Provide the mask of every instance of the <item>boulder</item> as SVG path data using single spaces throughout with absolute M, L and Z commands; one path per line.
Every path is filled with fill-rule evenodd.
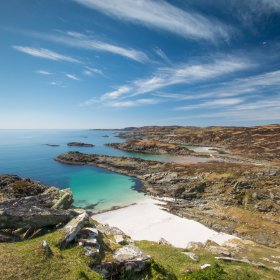
M 150 259 L 150 257 L 142 252 L 139 248 L 133 245 L 127 245 L 115 250 L 113 254 L 113 258 L 118 261 L 121 262 L 127 262 L 135 260 L 136 261 L 140 261 L 145 262 Z
M 32 227 L 33 229 L 48 226 L 52 226 L 56 225 L 60 223 L 65 223 L 69 221 L 74 214 L 73 211 L 68 210 L 54 209 L 49 208 L 45 206 L 38 196 L 27 197 L 18 199 L 8 200 L 0 203 L 0 229 L 8 229 L 27 228 Z
M 63 237 L 59 243 L 59 247 L 62 248 L 66 247 L 67 245 L 75 239 L 77 235 L 84 226 L 88 220 L 88 216 L 86 212 L 83 212 L 83 213 L 72 219 L 71 221 L 67 223 L 63 229 Z
M 133 245 L 127 245 L 117 249 L 113 253 L 113 261 L 109 262 L 103 262 L 99 265 L 95 265 L 93 268 L 99 273 L 103 274 L 106 278 L 111 279 L 120 279 L 120 276 L 123 276 L 126 272 L 133 273 L 138 273 L 144 270 L 149 263 L 150 257 L 142 252 L 139 248 Z

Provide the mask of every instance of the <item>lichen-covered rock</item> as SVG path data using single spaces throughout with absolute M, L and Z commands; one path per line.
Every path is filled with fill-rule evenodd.
M 134 245 L 127 245 L 115 250 L 113 254 L 113 258 L 118 261 L 121 262 L 127 262 L 135 260 L 138 261 L 142 261 L 144 262 L 150 259 L 150 257 L 142 252 L 139 248 Z
M 75 239 L 77 235 L 84 226 L 88 220 L 88 216 L 86 212 L 83 212 L 83 213 L 74 218 L 68 223 L 67 223 L 63 229 L 63 236 L 60 242 L 59 243 L 59 247 L 62 248 L 66 247 L 67 245 Z
M 102 274 L 108 279 L 119 279 L 119 277 L 125 275 L 125 273 L 132 273 L 134 274 L 143 271 L 150 262 L 150 257 L 142 252 L 139 248 L 133 245 L 127 245 L 117 249 L 113 253 L 113 261 L 105 261 L 98 265 L 94 265 L 93 269 Z
M 33 229 L 48 226 L 54 226 L 61 223 L 66 223 L 74 216 L 73 211 L 68 210 L 54 209 L 49 208 L 44 205 L 38 196 L 33 196 L 29 197 L 23 198 L 18 199 L 10 200 L 0 203 L 0 229 L 6 229 L 27 228 L 32 227 Z
M 73 211 L 67 210 L 73 202 L 72 192 L 68 189 L 62 190 L 44 185 L 42 183 L 28 179 L 23 179 L 15 175 L 0 175 L 0 228 L 5 229 L 15 229 L 19 228 L 28 229 L 30 233 L 39 228 L 50 226 L 54 226 L 67 223 L 72 217 L 76 215 Z

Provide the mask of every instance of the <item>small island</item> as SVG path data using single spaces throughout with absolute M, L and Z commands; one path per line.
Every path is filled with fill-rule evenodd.
M 45 144 L 45 146 L 54 147 L 59 147 L 61 145 L 53 144 Z
M 93 144 L 78 142 L 71 142 L 67 143 L 67 146 L 82 147 L 94 147 L 94 146 Z

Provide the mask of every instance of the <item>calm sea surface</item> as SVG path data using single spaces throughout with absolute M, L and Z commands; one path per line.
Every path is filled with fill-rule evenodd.
M 142 198 L 143 194 L 133 190 L 138 183 L 131 177 L 122 175 L 100 168 L 85 166 L 71 166 L 62 164 L 53 160 L 58 154 L 69 151 L 78 151 L 86 153 L 99 154 L 115 156 L 124 156 L 137 157 L 147 159 L 165 161 L 173 161 L 174 158 L 164 155 L 149 155 L 125 152 L 103 145 L 106 143 L 124 141 L 116 136 L 117 131 L 87 130 L 0 130 L 0 174 L 14 174 L 24 177 L 42 181 L 43 183 L 61 188 L 71 187 L 74 195 L 74 205 L 80 207 L 95 206 L 95 210 L 102 210 L 107 209 L 113 206 L 123 206 L 134 202 Z M 96 146 L 92 148 L 78 147 L 68 147 L 67 143 L 72 141 L 90 143 Z M 58 147 L 51 147 L 44 144 L 50 144 L 61 145 Z

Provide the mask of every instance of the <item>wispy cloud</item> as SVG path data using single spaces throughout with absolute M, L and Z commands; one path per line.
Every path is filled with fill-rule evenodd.
M 72 57 L 64 55 L 58 53 L 47 49 L 41 48 L 36 48 L 24 46 L 11 46 L 16 50 L 22 52 L 35 57 L 38 57 L 55 61 L 63 61 L 76 63 L 80 63 L 82 62 Z
M 252 67 L 252 64 L 245 60 L 234 58 L 230 58 L 226 59 L 218 59 L 211 63 L 199 64 L 188 64 L 182 65 L 175 67 L 161 68 L 151 77 L 147 79 L 142 80 L 138 80 L 134 82 L 135 88 L 135 95 L 146 93 L 163 88 L 168 86 L 180 84 L 188 84 L 199 81 L 203 81 L 216 78 L 247 69 Z
M 64 88 L 66 88 L 66 86 L 63 82 L 59 81 L 53 81 L 49 83 L 51 84 L 50 85 L 59 87 Z
M 43 75 L 51 75 L 54 74 L 50 72 L 45 70 L 38 70 L 37 73 Z
M 215 124 L 222 123 L 231 123 L 231 124 L 250 121 L 275 121 L 280 120 L 280 94 L 275 97 L 269 97 L 265 98 L 255 101 L 251 101 L 241 104 L 237 104 L 230 107 L 222 107 L 218 109 L 212 110 L 208 110 L 207 113 L 200 113 L 196 114 L 196 113 L 179 116 L 158 120 L 159 123 L 175 122 L 182 121 L 186 121 L 190 122 L 194 120 L 203 120 L 202 123 L 206 120 L 215 120 Z
M 165 62 L 169 64 L 173 63 L 171 61 L 167 56 L 163 50 L 158 47 L 156 47 L 155 49 L 154 47 L 154 52 Z
M 146 79 L 132 81 L 131 83 L 117 87 L 115 90 L 103 94 L 98 100 L 94 99 L 94 103 L 98 102 L 109 106 L 118 107 L 133 107 L 133 104 L 144 104 L 143 100 L 147 100 L 142 98 L 140 103 L 139 101 L 135 103 L 135 97 L 139 95 L 148 94 L 153 94 L 154 96 L 148 99 L 147 105 L 157 104 L 155 102 L 162 102 L 165 98 L 167 102 L 169 97 L 154 94 L 155 91 L 174 85 L 183 84 L 188 84 L 192 85 L 198 82 L 204 82 L 225 76 L 229 74 L 250 68 L 254 65 L 246 60 L 231 58 L 217 60 L 211 63 L 198 64 L 186 64 L 174 67 L 160 68 L 150 77 Z M 87 106 L 92 104 L 92 99 L 84 102 Z
M 58 43 L 77 48 L 91 50 L 96 50 L 101 52 L 105 52 L 114 54 L 136 61 L 143 63 L 143 62 L 148 61 L 148 56 L 144 52 L 130 48 L 125 47 L 115 44 L 113 44 L 101 41 L 95 39 L 90 36 L 76 32 L 68 31 L 70 32 L 62 32 L 55 34 L 43 34 L 35 32 L 28 32 L 28 34 L 37 37 L 41 39 L 47 40 Z
M 239 104 L 245 101 L 245 99 L 243 98 L 226 98 L 222 99 L 217 99 L 205 102 L 199 103 L 194 105 L 190 105 L 178 107 L 175 109 L 180 110 L 188 110 L 204 108 L 212 109 L 213 108 L 222 107 L 222 108 L 230 106 Z
M 72 74 L 66 73 L 65 76 L 70 79 L 77 81 L 81 81 L 80 80 L 76 75 Z
M 273 71 L 271 72 L 263 73 L 261 74 L 248 76 L 245 78 L 240 78 L 234 79 L 229 82 L 223 82 L 215 84 L 210 87 L 206 88 L 193 88 L 180 93 L 166 92 L 158 92 L 151 94 L 154 96 L 171 100 L 176 101 L 193 100 L 197 99 L 216 98 L 226 98 L 238 96 L 264 95 L 268 92 L 272 93 L 279 92 L 280 88 L 280 71 Z
M 129 93 L 132 89 L 132 87 L 128 86 L 122 86 L 117 89 L 113 91 L 107 93 L 102 96 L 103 101 L 104 100 L 109 99 L 116 99 L 122 96 L 127 93 Z
M 150 93 L 163 88 L 174 85 L 183 84 L 191 84 L 195 82 L 200 82 L 221 77 L 236 72 L 244 70 L 250 68 L 254 65 L 246 60 L 231 57 L 227 59 L 216 59 L 213 63 L 191 64 L 185 64 L 173 67 L 160 68 L 150 77 L 146 79 L 135 80 L 131 84 L 122 86 L 115 90 L 114 92 L 105 94 L 104 97 L 108 99 L 109 98 L 115 99 L 126 94 L 129 95 L 134 96 L 147 93 Z
M 188 39 L 198 39 L 215 40 L 218 38 L 228 38 L 230 33 L 229 28 L 217 20 L 211 19 L 211 20 L 193 11 L 186 11 L 181 9 L 162 0 L 153 1 L 137 0 L 117 0 L 113 1 L 109 0 L 73 0 L 85 6 L 99 11 L 114 18 L 139 24 L 152 28 L 168 31 Z
M 90 67 L 85 67 L 84 71 L 83 72 L 84 75 L 88 76 L 92 76 L 96 74 L 100 75 L 104 75 L 103 71 L 99 69 Z
M 109 105 L 112 107 L 119 108 L 127 108 L 139 106 L 144 105 L 154 105 L 160 103 L 161 101 L 160 99 L 156 99 L 149 98 L 145 99 L 140 99 L 125 101 L 121 101 L 113 102 Z

